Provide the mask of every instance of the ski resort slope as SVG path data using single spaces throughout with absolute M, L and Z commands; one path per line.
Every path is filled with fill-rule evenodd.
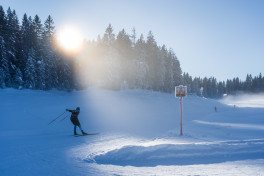
M 173 94 L 169 94 L 142 90 L 113 91 L 91 88 L 84 91 L 63 92 L 55 90 L 49 91 L 2 89 L 0 91 L 0 176 L 15 175 L 129 175 L 264 175 L 264 107 L 260 106 L 259 99 L 257 107 L 252 106 L 253 102 L 246 107 L 245 102 L 241 108 L 238 104 L 234 107 L 234 103 L 213 100 L 190 95 L 183 99 L 183 136 L 180 136 L 179 101 Z M 70 121 L 69 114 L 65 109 L 74 109 L 78 106 L 82 108 L 79 118 L 83 129 L 88 133 L 99 133 L 98 135 L 73 137 L 73 126 Z M 54 122 L 48 125 L 55 117 L 59 117 Z

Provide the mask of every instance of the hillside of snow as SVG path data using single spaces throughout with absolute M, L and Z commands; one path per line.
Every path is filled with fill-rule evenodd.
M 54 90 L 49 91 L 0 89 L 0 175 L 143 175 L 264 175 L 264 111 L 263 102 L 258 98 L 257 103 L 252 100 L 248 102 L 231 98 L 220 101 L 189 95 L 183 99 L 183 136 L 180 135 L 179 99 L 170 94 L 143 90 L 136 90 L 114 91 L 91 88 L 84 91 L 65 92 Z M 69 114 L 65 109 L 74 109 L 78 106 L 82 108 L 79 118 L 83 129 L 88 133 L 99 133 L 98 135 L 73 137 L 73 126 L 70 121 Z M 46 125 L 60 115 L 52 124 Z

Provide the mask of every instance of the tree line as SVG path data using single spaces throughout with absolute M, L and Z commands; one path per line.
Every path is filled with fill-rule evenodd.
M 88 42 L 85 49 L 85 53 L 82 58 L 79 59 L 79 65 L 78 69 L 86 79 L 87 80 L 81 81 L 88 86 L 99 86 L 104 88 L 117 90 L 122 89 L 148 89 L 156 91 L 171 92 L 174 88 L 174 86 L 180 84 L 182 77 L 182 71 L 180 65 L 180 63 L 175 54 L 171 49 L 168 50 L 165 45 L 161 46 L 158 46 L 151 31 L 150 30 L 145 40 L 142 33 L 137 40 L 135 28 L 130 36 L 123 28 L 117 35 L 113 32 L 114 30 L 110 23 L 103 36 L 98 36 L 97 41 Z
M 45 21 L 43 25 L 38 15 L 33 18 L 24 14 L 21 26 L 15 11 L 8 8 L 7 14 L 0 5 L 0 87 L 3 88 L 8 87 L 48 90 L 54 88 L 65 90 L 71 89 L 73 84 L 72 78 L 71 63 L 63 59 L 63 57 L 60 53 L 56 51 L 56 47 L 54 47 L 54 28 L 55 28 L 53 20 L 50 15 Z
M 207 77 L 203 78 L 197 77 L 192 78 L 188 73 L 183 73 L 183 84 L 188 86 L 188 92 L 200 96 L 212 98 L 220 98 L 225 94 L 231 95 L 235 95 L 239 93 L 257 93 L 264 92 L 264 78 L 261 73 L 257 76 L 252 76 L 251 74 L 247 74 L 245 81 L 241 81 L 238 77 L 231 79 L 227 79 L 227 81 L 220 81 L 218 82 L 216 78 L 212 77 L 208 78 Z
M 264 77 L 261 75 L 254 77 L 247 75 L 246 80 L 242 81 L 238 78 L 218 82 L 214 77 L 208 78 L 192 77 L 187 73 L 183 73 L 178 59 L 172 49 L 167 49 L 165 45 L 158 47 L 153 34 L 150 30 L 145 40 L 143 33 L 137 37 L 136 30 L 132 29 L 132 34 L 129 34 L 123 29 L 116 34 L 111 24 L 107 27 L 103 36 L 98 36 L 97 41 L 84 41 L 84 45 L 80 54 L 73 59 L 69 59 L 69 56 L 63 54 L 60 49 L 56 46 L 54 21 L 50 15 L 42 24 L 38 14 L 33 18 L 24 14 L 21 26 L 15 11 L 8 8 L 6 13 L 0 5 L 0 88 L 4 88 L 9 87 L 23 89 L 33 89 L 48 90 L 54 88 L 62 90 L 84 89 L 90 86 L 96 86 L 108 89 L 120 90 L 121 89 L 146 89 L 164 92 L 173 92 L 176 85 L 186 85 L 188 88 L 188 92 L 200 96 L 214 98 L 219 98 L 226 94 L 235 94 L 240 91 L 251 92 L 260 92 L 264 90 Z
M 174 86 L 180 83 L 182 73 L 179 62 L 175 54 L 172 50 L 168 50 L 165 46 L 158 46 L 151 31 L 149 33 L 145 41 L 142 34 L 137 40 L 135 29 L 132 35 L 127 34 L 124 29 L 119 32 L 118 35 L 114 34 L 111 23 L 107 28 L 103 37 L 99 36 L 97 41 L 85 41 L 84 48 L 80 55 L 83 57 L 77 57 L 73 59 L 68 59 L 55 44 L 55 27 L 51 16 L 48 16 L 43 25 L 38 15 L 33 18 L 24 14 L 21 26 L 15 11 L 8 8 L 7 13 L 5 13 L 2 6 L 0 6 L 0 87 L 3 88 L 7 87 L 48 90 L 54 88 L 63 90 L 82 89 L 88 86 L 98 86 L 104 88 L 117 90 L 126 88 L 149 89 L 157 91 L 161 91 L 170 92 Z

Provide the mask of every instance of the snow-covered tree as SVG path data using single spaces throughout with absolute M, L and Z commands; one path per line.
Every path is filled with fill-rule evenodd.
M 54 23 L 54 22 L 51 16 L 49 15 L 47 19 L 45 20 L 44 24 L 44 28 L 43 37 L 47 43 L 48 42 L 50 45 L 51 47 L 52 43 L 52 40 L 55 28 Z
M 49 89 L 56 87 L 59 85 L 58 75 L 59 69 L 59 67 L 55 67 L 59 64 L 58 61 L 60 56 L 56 54 L 56 52 L 53 47 L 53 40 L 55 27 L 54 24 L 52 17 L 49 15 L 47 19 L 45 21 L 43 30 L 42 35 L 42 48 L 43 64 L 45 64 L 45 72 L 46 76 L 45 78 L 46 88 Z
M 36 71 L 37 77 L 36 88 L 38 89 L 45 90 L 47 89 L 46 84 L 46 79 L 45 68 L 46 64 L 44 62 L 42 57 L 40 57 L 37 59 L 36 68 L 37 68 Z
M 112 32 L 114 31 L 112 26 L 110 23 L 109 26 L 107 28 L 103 37 L 103 40 L 104 44 L 109 45 L 107 46 L 113 45 L 113 44 L 115 41 L 115 34 Z
M 31 49 L 29 52 L 29 53 L 26 64 L 25 71 L 24 70 L 25 74 L 25 84 L 24 82 L 25 88 L 35 89 L 36 87 L 36 66 L 35 59 L 33 59 L 37 56 L 35 56 L 35 52 L 34 49 Z
M 117 38 L 115 42 L 115 44 L 118 54 L 116 62 L 119 62 L 120 66 L 119 71 L 120 79 L 120 83 L 124 87 L 128 86 L 127 88 L 132 86 L 133 84 L 134 86 L 133 75 L 134 67 L 133 56 L 132 43 L 130 39 L 128 34 L 126 33 L 124 29 L 118 33 Z
M 134 87 L 140 89 L 144 89 L 148 88 L 146 82 L 147 84 L 147 73 L 149 68 L 146 61 L 146 54 L 147 56 L 146 49 L 146 45 L 143 34 L 141 34 L 139 39 L 137 41 L 134 48 L 134 57 L 136 58 L 135 62 L 135 68 L 134 72 L 135 76 L 134 75 L 135 83 Z
M 0 81 L 1 87 L 5 87 L 6 83 L 8 85 L 11 85 L 11 76 L 9 72 L 9 64 L 6 54 L 7 51 L 6 50 L 4 40 L 2 36 L 0 36 L 0 61 L 1 77 L 1 83 Z
M 17 68 L 15 73 L 14 76 L 13 80 L 14 79 L 13 81 L 14 83 L 13 82 L 13 87 L 20 89 L 24 88 L 23 87 L 23 83 L 24 83 L 22 76 L 22 73 L 20 69 L 18 68 Z
M 135 47 L 136 41 L 136 30 L 134 27 L 132 30 L 131 41 L 132 39 L 132 46 Z
M 0 36 L 4 38 L 5 34 L 6 36 L 7 30 L 7 21 L 5 12 L 2 6 L 0 6 Z
M 7 52 L 6 51 L 6 56 L 8 61 L 9 67 L 9 72 L 11 76 L 11 84 L 7 82 L 7 84 L 6 82 L 7 87 L 12 87 L 13 82 L 17 67 L 18 61 L 17 57 L 18 49 L 19 38 L 20 32 L 18 19 L 16 14 L 14 10 L 13 9 L 13 13 L 10 8 L 8 8 L 7 13 L 7 32 L 8 30 L 5 40 L 5 45 Z

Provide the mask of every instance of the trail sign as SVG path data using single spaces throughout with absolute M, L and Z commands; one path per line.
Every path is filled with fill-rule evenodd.
M 175 89 L 175 96 L 178 97 L 182 97 L 187 95 L 187 86 L 185 86 L 179 85 L 181 86 L 176 86 Z

